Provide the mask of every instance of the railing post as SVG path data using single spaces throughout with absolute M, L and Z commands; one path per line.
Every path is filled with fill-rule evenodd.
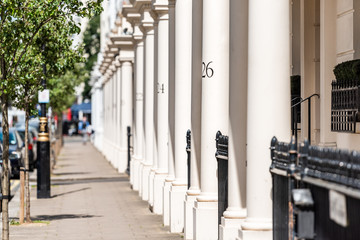
M 290 159 L 290 164 L 288 170 L 288 204 L 289 208 L 288 217 L 289 221 L 288 224 L 288 228 L 289 240 L 293 240 L 294 238 L 294 227 L 295 223 L 294 214 L 294 206 L 292 200 L 292 191 L 295 187 L 295 181 L 292 176 L 293 176 L 296 170 L 297 156 L 297 143 L 295 137 L 293 136 L 290 143 L 289 155 Z
M 187 162 L 188 184 L 188 189 L 190 188 L 191 184 L 191 153 L 191 130 L 189 129 L 186 134 L 186 138 L 187 146 L 186 144 L 187 158 Z
M 128 144 L 127 153 L 128 153 L 127 156 L 128 157 L 126 173 L 130 176 L 130 168 L 131 152 L 131 135 L 132 137 L 131 131 L 131 127 L 129 126 L 127 126 L 127 146 Z
M 308 101 L 308 137 L 310 145 L 311 145 L 311 98 L 309 98 Z
M 223 135 L 222 135 L 220 131 L 218 131 L 216 135 L 216 146 L 217 150 L 215 156 L 217 158 L 218 164 L 218 224 L 221 224 L 221 218 L 223 214 L 223 212 L 227 209 L 228 205 L 228 137 Z

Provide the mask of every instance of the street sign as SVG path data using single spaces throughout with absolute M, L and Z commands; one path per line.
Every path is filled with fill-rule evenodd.
M 41 103 L 49 103 L 50 97 L 49 90 L 47 89 L 42 90 L 44 91 L 39 91 L 38 94 L 38 102 Z

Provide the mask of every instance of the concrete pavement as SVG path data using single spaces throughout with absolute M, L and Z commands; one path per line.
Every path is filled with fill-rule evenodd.
M 83 145 L 80 138 L 74 137 L 66 137 L 65 145 L 58 158 L 56 167 L 51 177 L 51 199 L 36 199 L 36 186 L 31 187 L 31 212 L 32 220 L 40 220 L 41 224 L 34 224 L 17 226 L 13 225 L 10 228 L 10 236 L 12 240 L 35 239 L 69 239 L 122 239 L 126 240 L 139 239 L 160 239 L 177 240 L 183 237 L 178 234 L 170 234 L 167 228 L 162 226 L 162 217 L 151 213 L 148 209 L 148 204 L 139 198 L 137 192 L 131 190 L 127 175 L 118 173 L 90 143 Z M 13 198 L 13 208 L 17 201 Z M 17 193 L 14 198 L 18 198 Z

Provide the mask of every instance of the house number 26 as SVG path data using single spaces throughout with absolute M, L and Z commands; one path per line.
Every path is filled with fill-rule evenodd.
M 206 78 L 205 77 L 209 78 L 213 77 L 214 73 L 214 71 L 210 66 L 212 62 L 213 61 L 207 62 L 209 63 L 202 62 L 202 78 Z

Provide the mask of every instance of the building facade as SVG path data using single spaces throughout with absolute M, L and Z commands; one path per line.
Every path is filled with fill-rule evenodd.
M 360 150 L 360 135 L 348 128 L 334 128 L 336 122 L 332 105 L 332 82 L 335 78 L 333 70 L 338 63 L 360 58 L 360 29 L 356 24 L 360 18 L 360 2 L 353 0 L 280 0 L 273 1 L 259 0 L 133 0 L 122 2 L 118 0 L 104 1 L 104 11 L 101 16 L 101 54 L 92 75 L 92 119 L 95 130 L 95 145 L 120 173 L 130 169 L 130 184 L 144 201 L 148 201 L 152 212 L 162 215 L 164 225 L 169 226 L 171 232 L 184 232 L 185 239 L 240 239 L 244 240 L 261 239 L 272 239 L 272 180 L 269 172 L 270 160 L 269 146 L 273 136 L 287 142 L 296 131 L 299 141 L 310 138 L 313 145 L 326 146 Z M 228 137 L 228 185 L 227 208 L 218 216 L 218 164 L 215 157 L 216 147 L 215 138 L 218 131 Z M 131 130 L 133 151 L 130 164 L 127 157 L 128 126 Z M 292 116 L 294 107 L 298 102 L 300 112 L 297 122 Z M 346 117 L 342 121 L 351 123 L 354 128 L 358 124 L 354 118 Z M 191 134 L 188 160 L 186 135 L 189 129 Z M 291 84 L 291 76 L 300 76 L 298 86 Z M 297 88 L 297 100 L 293 98 L 291 88 Z

